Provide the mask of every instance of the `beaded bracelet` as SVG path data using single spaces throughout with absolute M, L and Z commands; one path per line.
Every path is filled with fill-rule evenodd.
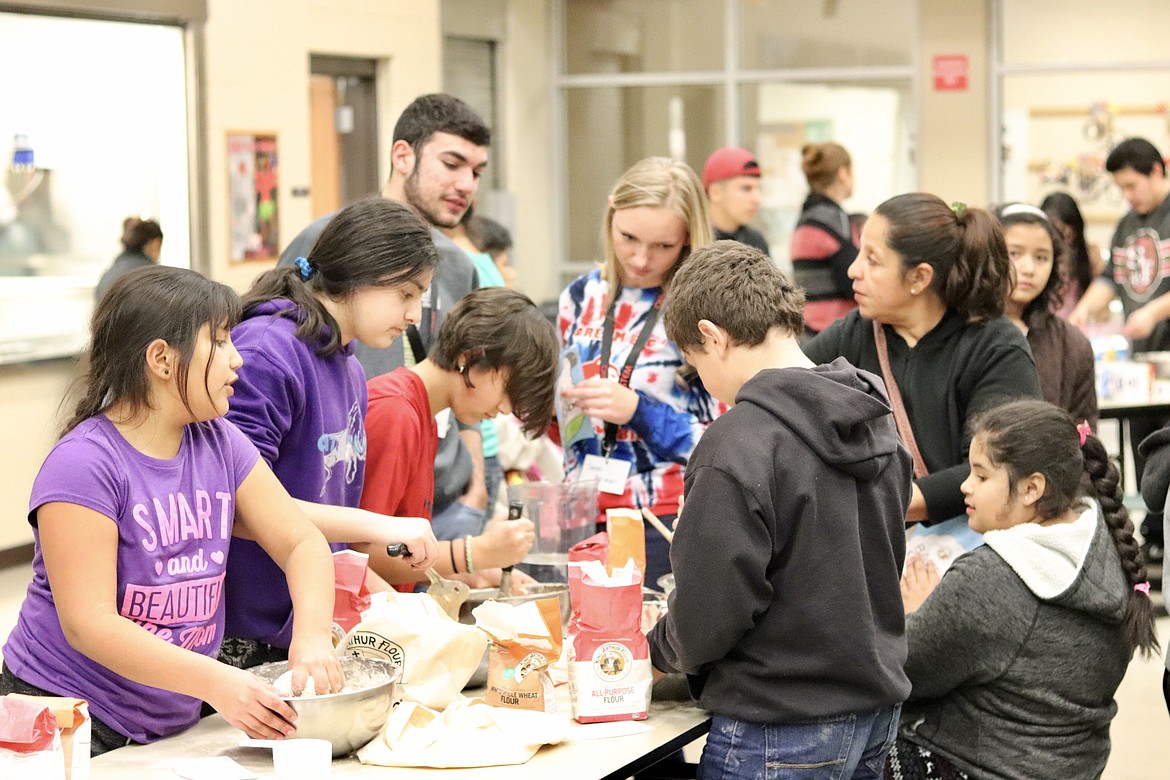
M 449 552 L 453 575 L 458 573 L 454 551 L 454 542 L 453 540 L 449 542 Z
M 473 564 L 472 547 L 472 537 L 468 534 L 465 538 L 464 550 L 467 567 L 467 573 L 472 575 L 476 572 Z

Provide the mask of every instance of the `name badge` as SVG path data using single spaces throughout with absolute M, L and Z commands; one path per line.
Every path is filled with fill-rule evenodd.
M 438 413 L 435 417 L 437 427 L 438 439 L 445 439 L 450 428 L 452 415 L 449 407 Z
M 616 458 L 605 458 L 595 455 L 586 455 L 581 480 L 597 480 L 601 492 L 616 495 L 623 495 L 626 489 L 626 485 L 632 466 L 631 462 Z

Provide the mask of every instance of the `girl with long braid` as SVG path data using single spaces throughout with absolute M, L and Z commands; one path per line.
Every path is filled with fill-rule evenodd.
M 984 534 L 985 545 L 955 561 L 941 580 L 922 559 L 908 559 L 903 585 L 909 653 L 906 668 L 913 687 L 903 711 L 900 734 L 886 766 L 888 779 L 987 777 L 1036 780 L 1100 777 L 1110 752 L 1109 726 L 1117 708 L 1113 698 L 1135 649 L 1147 656 L 1158 649 L 1146 570 L 1122 496 L 1117 469 L 1087 424 L 1076 425 L 1066 412 L 1044 401 L 1020 400 L 985 411 L 971 422 L 970 474 L 961 486 L 971 527 Z

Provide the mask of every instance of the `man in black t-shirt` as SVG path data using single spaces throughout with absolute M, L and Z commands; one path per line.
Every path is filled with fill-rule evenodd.
M 1112 241 L 1110 256 L 1103 272 L 1090 286 L 1068 318 L 1075 324 L 1082 325 L 1105 308 L 1116 294 L 1122 302 L 1126 319 L 1124 333 L 1131 341 L 1133 354 L 1170 350 L 1170 181 L 1167 177 L 1165 159 L 1147 139 L 1130 138 L 1116 146 L 1106 160 L 1106 168 L 1132 209 L 1119 222 Z M 1146 458 L 1138 448 L 1139 443 L 1170 420 L 1142 418 L 1130 419 L 1130 438 L 1134 448 L 1136 473 L 1140 490 Z M 1164 544 L 1161 513 L 1149 512 L 1141 527 L 1148 557 L 1155 561 L 1161 560 Z

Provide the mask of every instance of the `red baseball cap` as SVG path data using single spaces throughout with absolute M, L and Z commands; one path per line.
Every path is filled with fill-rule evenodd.
M 707 159 L 703 170 L 702 183 L 705 190 L 713 183 L 726 179 L 741 176 L 761 177 L 760 167 L 751 152 L 741 148 L 733 147 L 726 147 L 717 150 Z

